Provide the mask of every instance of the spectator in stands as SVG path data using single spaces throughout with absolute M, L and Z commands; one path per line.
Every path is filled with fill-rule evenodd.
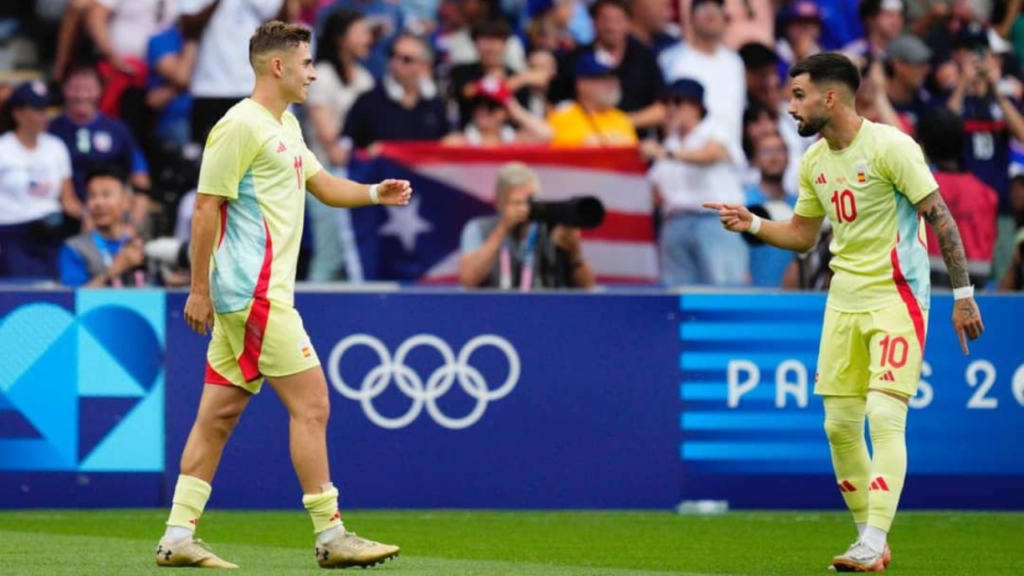
M 75 191 L 80 201 L 84 202 L 86 193 L 85 179 L 90 167 L 101 164 L 116 164 L 123 172 L 131 174 L 131 183 L 135 192 L 131 214 L 131 223 L 140 233 L 146 228 L 148 216 L 150 181 L 146 160 L 127 128 L 122 123 L 99 112 L 98 107 L 101 92 L 99 75 L 94 68 L 87 66 L 71 68 L 66 74 L 63 86 L 66 112 L 50 121 L 49 132 L 62 140 L 71 156 Z
M 1019 60 L 1024 60 L 1024 14 L 1022 14 L 1022 8 L 1024 8 L 1024 0 L 1009 0 L 1007 6 L 1006 13 L 1002 21 L 997 24 L 996 30 L 1001 37 L 1011 43 L 1013 48 L 1014 53 Z
M 530 20 L 524 31 L 529 51 L 543 50 L 555 54 L 565 54 L 577 49 L 576 41 L 570 29 L 570 25 L 577 0 L 527 0 L 527 15 Z
M 60 252 L 60 280 L 63 285 L 73 287 L 136 287 L 148 284 L 142 242 L 125 224 L 131 203 L 130 193 L 123 173 L 115 166 L 104 166 L 98 165 L 91 168 L 87 178 L 87 209 L 95 229 L 67 239 Z
M 318 39 L 316 62 L 317 81 L 310 85 L 307 103 L 308 121 L 306 126 L 309 146 L 318 158 L 326 159 L 336 171 L 345 167 L 349 159 L 349 150 L 340 137 L 340 132 L 348 117 L 349 112 L 360 95 L 371 90 L 375 84 L 373 77 L 361 63 L 369 54 L 373 41 L 367 20 L 363 14 L 353 9 L 343 8 L 335 10 L 325 21 L 323 31 Z
M 488 76 L 479 80 L 471 86 L 473 95 L 469 103 L 469 122 L 462 131 L 450 134 L 443 139 L 442 144 L 457 146 L 480 146 L 491 147 L 509 144 L 541 144 L 550 141 L 552 137 L 552 130 L 543 119 L 533 116 L 520 105 L 505 82 L 497 78 Z
M 692 77 L 704 87 L 708 112 L 726 136 L 730 138 L 729 147 L 740 148 L 742 135 L 742 120 L 746 96 L 746 84 L 743 62 L 735 51 L 724 45 L 722 39 L 727 24 L 722 0 L 696 0 L 691 5 L 690 18 L 692 33 L 687 39 L 664 51 L 659 59 L 666 81 L 670 82 L 683 77 Z
M 546 80 L 545 74 L 532 70 L 527 70 L 517 73 L 506 66 L 503 57 L 508 40 L 512 33 L 511 28 L 505 19 L 483 20 L 473 25 L 471 33 L 479 58 L 476 62 L 453 65 L 449 73 L 449 90 L 452 98 L 458 105 L 460 126 L 466 126 L 471 120 L 470 104 L 475 95 L 477 83 L 480 79 L 487 77 L 503 82 L 521 104 L 527 105 L 529 97 L 529 87 L 544 84 Z
M 737 50 L 742 45 L 753 42 L 769 45 L 773 45 L 775 40 L 775 9 L 773 5 L 773 0 L 724 0 L 723 5 L 727 25 L 723 37 L 723 41 L 731 50 Z M 688 1 L 684 0 L 681 4 L 685 5 Z M 683 10 L 684 14 L 693 12 Z
M 667 114 L 662 129 L 666 137 L 663 143 L 646 140 L 642 148 L 645 155 L 655 161 L 648 175 L 652 183 L 656 206 L 660 207 L 663 218 L 660 237 L 662 283 L 668 286 L 701 285 L 734 286 L 748 283 L 749 265 L 749 250 L 740 235 L 731 234 L 722 227 L 716 213 L 702 208 L 702 202 L 724 202 L 741 204 L 744 200 L 738 168 L 742 162 L 740 147 L 732 145 L 715 118 L 708 113 L 704 88 L 697 80 L 682 78 L 667 86 L 664 98 Z
M 888 86 L 889 80 L 885 71 L 885 65 L 882 60 L 870 59 L 866 67 L 861 70 L 862 80 L 856 96 L 856 107 L 861 116 L 874 122 L 882 123 L 904 130 L 904 124 L 899 117 L 888 96 Z
M 249 95 L 256 80 L 248 59 L 249 39 L 256 28 L 279 15 L 286 0 L 179 0 L 182 17 L 182 29 L 185 40 L 198 40 L 198 51 L 190 88 L 193 98 L 191 136 L 196 143 L 205 144 L 209 132 L 219 119 L 236 103 Z
M 582 251 L 580 230 L 560 225 L 548 228 L 547 224 L 529 221 L 530 201 L 541 193 L 537 174 L 523 163 L 514 162 L 503 165 L 498 171 L 496 187 L 496 215 L 472 219 L 465 224 L 461 238 L 460 283 L 467 288 L 490 288 L 530 290 L 537 288 L 589 288 L 595 285 L 595 276 Z
M 760 183 L 746 187 L 746 206 L 753 212 L 758 213 L 761 217 L 776 221 L 785 221 L 792 218 L 796 197 L 795 191 L 785 189 L 783 178 L 789 162 L 787 147 L 779 133 L 771 133 L 757 140 L 754 145 L 753 163 L 760 173 Z M 750 246 L 750 272 L 752 286 L 781 288 L 785 272 L 793 258 L 793 253 L 759 242 Z
M 358 97 L 346 118 L 343 133 L 354 148 L 365 149 L 372 155 L 379 152 L 380 144 L 385 141 L 438 141 L 448 133 L 447 117 L 444 102 L 437 96 L 437 89 L 431 77 L 431 57 L 423 40 L 410 35 L 400 35 L 393 44 L 390 54 L 389 71 L 378 85 Z
M 324 23 L 338 10 L 344 9 L 357 11 L 364 15 L 372 37 L 372 49 L 363 63 L 376 80 L 380 80 L 388 70 L 388 48 L 406 28 L 406 13 L 400 3 L 386 0 L 337 0 L 322 8 L 319 16 L 317 29 L 325 34 Z
M 548 116 L 548 122 L 554 133 L 552 145 L 562 147 L 599 146 L 634 146 L 637 142 L 636 130 L 628 116 L 616 107 L 621 97 L 620 82 L 614 68 L 594 52 L 583 52 L 575 64 L 576 102 L 564 103 Z
M 149 39 L 146 57 L 148 73 L 146 105 L 156 115 L 155 128 L 155 136 L 158 141 L 179 148 L 192 141 L 190 133 L 192 100 L 189 88 L 198 46 L 194 40 L 185 42 L 179 25 L 176 23 L 158 32 Z
M 964 124 L 958 115 L 940 106 L 922 117 L 918 125 L 918 135 L 928 159 L 935 168 L 934 175 L 951 214 L 958 223 L 968 263 L 968 271 L 972 284 L 980 288 L 984 286 L 992 271 L 992 263 L 996 239 L 996 226 L 998 199 L 996 192 L 979 180 L 972 174 L 963 170 L 961 161 L 965 138 Z M 933 285 L 939 287 L 952 287 L 935 232 L 928 228 L 928 248 L 931 264 L 931 280 Z
M 526 89 L 527 95 L 527 102 L 525 106 L 530 113 L 540 118 L 546 118 L 550 111 L 551 107 L 547 97 L 552 83 L 557 74 L 557 61 L 553 53 L 543 50 L 535 50 L 529 55 L 528 60 L 529 69 L 538 75 Z
M 935 106 L 930 94 L 923 88 L 930 70 L 932 52 L 924 42 L 915 36 L 904 35 L 890 43 L 887 53 L 888 73 L 886 92 L 890 102 L 899 117 L 902 131 L 913 135 L 919 119 Z
M 757 101 L 770 108 L 777 109 L 782 98 L 780 92 L 781 80 L 779 73 L 779 57 L 770 47 L 757 43 L 747 43 L 740 48 L 739 53 L 744 65 L 748 102 Z
M 776 52 L 785 65 L 786 70 L 780 70 L 780 75 L 786 78 L 786 71 L 798 61 L 808 56 L 819 53 L 822 49 L 819 43 L 821 38 L 822 26 L 822 16 L 820 7 L 812 0 L 795 0 L 784 12 L 783 21 L 783 37 L 779 39 L 776 45 Z
M 653 52 L 656 57 L 664 50 L 678 42 L 680 34 L 679 27 L 673 22 L 671 0 L 633 0 L 632 5 L 632 14 L 630 26 L 630 32 L 631 36 Z
M 464 27 L 447 37 L 448 60 L 450 64 L 455 65 L 473 63 L 478 61 L 480 57 L 471 35 L 471 27 L 477 23 L 486 20 L 494 20 L 503 18 L 500 8 L 499 0 L 460 0 L 458 6 L 460 10 Z M 524 46 L 518 37 L 512 35 L 505 44 L 503 59 L 505 67 L 515 72 L 523 71 L 526 67 L 526 56 Z
M 860 19 L 864 27 L 865 36 L 848 44 L 841 50 L 852 58 L 858 58 L 863 65 L 868 59 L 883 59 L 890 43 L 903 33 L 904 23 L 903 11 L 904 5 L 902 0 L 863 0 L 860 5 Z
M 307 142 L 314 153 L 336 175 L 345 177 L 350 151 L 349 146 L 340 133 L 357 98 L 375 87 L 374 77 L 359 63 L 367 58 L 373 45 L 373 38 L 366 16 L 353 8 L 341 8 L 333 11 L 324 22 L 323 30 L 318 39 L 316 54 L 317 81 L 310 86 L 306 103 L 308 114 L 306 121 Z M 309 267 L 308 280 L 316 282 L 327 282 L 346 279 L 345 252 L 339 226 L 348 223 L 349 214 L 327 206 L 309 193 L 307 200 L 313 244 Z
M 1024 141 L 1024 119 L 1020 113 L 1021 107 L 1019 102 L 1005 95 L 999 88 L 1002 73 L 1000 63 L 989 48 L 987 29 L 976 21 L 963 29 L 957 39 L 954 55 L 959 71 L 959 81 L 945 105 L 963 119 L 967 137 L 964 144 L 965 167 L 999 194 L 1001 206 L 1005 209 L 1008 205 L 1009 179 L 1009 137 Z
M 142 106 L 145 96 L 147 70 L 146 63 L 148 41 L 152 36 L 174 24 L 178 16 L 178 4 L 176 0 L 94 0 L 86 13 L 86 26 L 102 59 L 98 67 L 103 83 L 103 97 L 100 104 L 100 111 L 115 118 L 121 118 L 130 126 L 137 137 L 142 134 L 143 119 Z
M 0 278 L 24 277 L 54 279 L 57 275 L 57 254 L 66 229 L 64 217 L 81 219 L 82 205 L 74 193 L 71 181 L 71 162 L 64 142 L 46 133 L 48 94 L 41 81 L 21 85 L 15 90 L 6 104 L 5 114 L 10 113 L 11 130 L 0 136 Z
M 1001 290 L 1024 291 L 1024 173 L 1018 173 L 1011 179 L 1010 207 L 1014 218 L 1015 232 L 1013 239 L 1013 255 L 1011 259 L 1010 266 L 1001 284 Z
M 576 83 L 573 63 L 584 55 L 596 55 L 612 68 L 619 79 L 621 97 L 616 107 L 629 114 L 630 119 L 637 128 L 647 128 L 659 124 L 665 112 L 657 100 L 664 84 L 655 56 L 649 49 L 629 34 L 630 5 L 624 0 L 596 0 L 590 7 L 596 33 L 595 42 L 563 57 L 549 97 L 554 102 L 560 102 L 573 97 Z

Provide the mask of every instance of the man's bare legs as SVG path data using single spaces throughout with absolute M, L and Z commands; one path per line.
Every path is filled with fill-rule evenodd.
M 318 366 L 297 374 L 281 377 L 267 378 L 270 384 L 278 395 L 289 412 L 290 451 L 293 464 L 304 494 L 315 495 L 325 491 L 324 485 L 331 483 L 326 441 L 326 427 L 330 412 L 330 405 L 325 377 L 322 368 Z
M 247 405 L 252 395 L 244 389 L 234 386 L 208 385 L 204 388 L 196 418 L 182 453 L 180 468 L 181 474 L 193 477 L 211 483 L 218 467 L 225 446 Z

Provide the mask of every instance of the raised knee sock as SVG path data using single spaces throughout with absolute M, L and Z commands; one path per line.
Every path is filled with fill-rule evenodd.
M 182 535 L 181 530 L 174 530 L 175 528 L 184 529 L 194 532 L 210 496 L 212 489 L 210 484 L 198 478 L 186 475 L 179 475 L 173 497 L 171 511 L 167 524 L 169 537 Z
M 338 506 L 338 490 L 331 484 L 325 484 L 324 491 L 319 494 L 305 494 L 302 499 L 304 507 L 309 511 L 314 527 L 314 532 L 320 534 L 338 527 L 343 527 Z
M 871 463 L 864 434 L 865 398 L 856 397 L 825 396 L 824 400 L 825 416 L 825 428 L 829 441 L 833 465 L 839 490 L 853 516 L 854 522 L 860 524 L 868 521 L 869 511 L 868 481 Z
M 891 524 L 896 512 L 905 479 L 907 467 L 907 457 L 905 435 L 908 405 L 895 398 L 881 393 L 870 393 L 867 402 L 867 410 L 873 454 L 870 475 L 869 515 L 868 522 L 869 528 L 876 528 L 886 533 L 890 531 Z M 884 546 L 884 540 L 880 543 Z

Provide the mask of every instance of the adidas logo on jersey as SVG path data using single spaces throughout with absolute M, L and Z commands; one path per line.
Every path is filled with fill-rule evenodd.
M 286 151 L 286 148 L 284 143 L 279 141 L 279 143 L 276 151 L 277 153 L 281 153 Z
M 888 382 L 895 382 L 895 378 L 893 373 L 891 370 L 887 370 L 880 378 L 880 380 Z
M 820 173 L 818 177 L 815 181 L 816 184 L 820 184 L 822 185 L 827 184 L 826 176 L 822 173 Z

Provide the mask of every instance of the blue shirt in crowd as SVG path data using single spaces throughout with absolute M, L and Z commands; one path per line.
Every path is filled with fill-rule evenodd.
M 125 125 L 119 121 L 98 113 L 92 120 L 80 126 L 63 113 L 50 123 L 49 132 L 62 140 L 66 145 L 71 158 L 75 192 L 81 200 L 85 201 L 86 193 L 85 180 L 90 166 L 104 164 L 117 165 L 128 174 L 148 171 L 148 166 L 144 156 Z

